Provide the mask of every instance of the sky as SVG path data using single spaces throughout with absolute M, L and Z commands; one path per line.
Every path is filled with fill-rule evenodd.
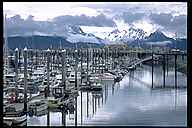
M 61 21 L 61 16 L 69 15 L 73 17 L 64 17 L 64 21 L 71 19 L 78 20 L 84 15 L 86 16 L 85 19 L 89 20 L 89 22 L 99 21 L 103 21 L 103 26 L 113 26 L 115 25 L 121 27 L 128 27 L 132 26 L 143 29 L 147 32 L 151 32 L 156 29 L 160 29 L 170 36 L 174 36 L 176 31 L 180 36 L 186 36 L 187 16 L 187 2 L 54 2 L 3 2 L 3 8 L 4 14 L 6 14 L 8 19 L 9 18 L 19 14 L 20 18 L 25 20 L 29 18 L 29 15 L 33 15 L 32 20 L 34 21 L 51 22 L 55 22 L 57 19 L 57 22 Z M 94 25 L 97 23 L 88 23 L 88 26 Z M 100 24 L 95 25 L 102 26 L 101 22 Z M 81 22 L 86 22 L 85 20 Z M 109 25 L 106 24 L 109 23 Z

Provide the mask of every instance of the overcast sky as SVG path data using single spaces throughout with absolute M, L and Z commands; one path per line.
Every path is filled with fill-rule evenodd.
M 80 25 L 83 24 L 86 20 L 89 21 L 88 26 L 91 25 L 102 26 L 101 23 L 98 24 L 90 22 L 99 21 L 103 21 L 104 26 L 113 26 L 118 21 L 117 27 L 119 24 L 124 24 L 128 26 L 136 26 L 141 28 L 148 32 L 150 32 L 156 29 L 161 29 L 171 35 L 173 35 L 176 31 L 181 36 L 186 36 L 186 32 L 187 4 L 186 2 L 168 2 L 170 3 L 164 2 L 88 2 L 61 2 L 63 3 L 57 2 L 4 2 L 3 5 L 4 14 L 7 14 L 8 18 L 16 15 L 20 15 L 20 18 L 26 20 L 29 15 L 35 16 L 33 18 L 34 21 L 43 21 L 47 22 L 48 21 L 52 22 L 55 21 L 59 22 L 69 20 L 76 20 L 83 19 L 82 16 L 84 13 L 85 17 L 85 21 L 81 21 Z M 64 16 L 66 15 L 70 15 L 74 17 L 65 17 L 60 18 L 60 16 Z M 106 24 L 109 23 L 109 25 Z

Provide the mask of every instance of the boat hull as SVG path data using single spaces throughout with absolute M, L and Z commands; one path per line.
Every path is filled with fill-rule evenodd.
M 4 123 L 10 125 L 8 126 L 13 125 L 17 125 L 22 123 L 26 121 L 27 121 L 27 119 L 26 115 L 22 115 L 24 116 L 16 117 L 3 117 L 3 121 Z

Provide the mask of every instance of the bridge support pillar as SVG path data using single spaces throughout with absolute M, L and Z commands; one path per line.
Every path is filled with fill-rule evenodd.
M 47 119 L 47 126 L 50 126 L 50 111 L 48 107 Z
M 167 77 L 168 75 L 168 71 L 169 65 L 168 61 L 169 55 L 167 54 L 166 62 L 167 68 Z
M 163 56 L 163 86 L 165 89 L 165 53 Z
M 177 90 L 177 54 L 175 54 L 175 87 Z
M 152 89 L 153 87 L 153 65 L 154 67 L 153 62 L 153 52 L 152 55 Z
M 25 47 L 23 52 L 24 60 L 24 111 L 27 115 L 27 58 L 28 54 L 27 56 L 28 52 L 27 54 L 27 48 Z

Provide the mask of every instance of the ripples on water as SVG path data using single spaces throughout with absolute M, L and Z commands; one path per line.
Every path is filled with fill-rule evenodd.
M 96 99 L 92 96 L 91 92 L 82 92 L 82 100 L 81 97 L 81 91 L 77 99 L 77 119 L 78 125 L 141 125 L 158 125 L 162 126 L 166 125 L 179 126 L 187 126 L 187 93 L 186 89 L 181 89 L 177 90 L 171 89 L 160 89 L 152 90 L 150 89 L 151 83 L 151 68 L 146 66 L 144 69 L 138 69 L 124 77 L 124 78 L 121 82 L 114 85 L 110 82 L 104 82 L 103 93 L 103 98 Z M 62 112 L 50 112 L 50 126 L 62 126 Z M 47 115 L 39 117 L 28 117 L 28 125 L 47 125 Z M 158 68 L 155 68 L 154 77 L 154 83 L 157 85 L 162 85 L 163 82 L 162 69 Z M 178 86 L 187 86 L 187 80 L 186 76 L 181 73 L 178 73 Z M 166 84 L 168 85 L 172 84 L 174 86 L 174 72 L 169 72 L 166 78 Z M 74 126 L 74 120 L 75 116 L 67 114 L 66 117 L 66 126 Z M 82 113 L 81 110 L 81 99 L 82 101 Z M 87 95 L 89 100 L 87 105 Z M 82 118 L 82 124 L 80 123 Z

